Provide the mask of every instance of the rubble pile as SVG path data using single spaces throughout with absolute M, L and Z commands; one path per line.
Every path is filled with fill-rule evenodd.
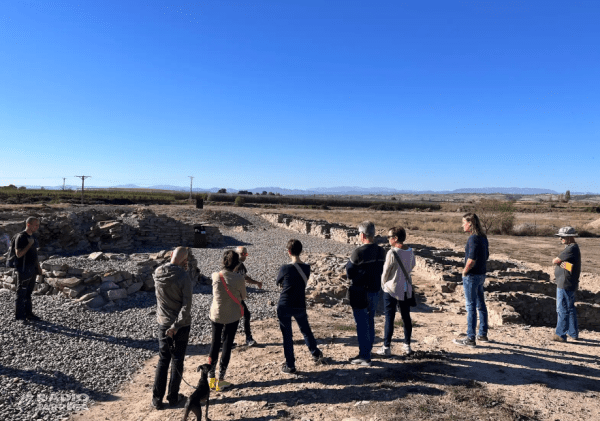
M 158 215 L 148 208 L 141 207 L 134 209 L 90 209 L 50 213 L 33 213 L 40 217 L 40 228 L 37 234 L 41 248 L 39 252 L 44 255 L 63 253 L 69 254 L 82 253 L 98 250 L 108 252 L 131 252 L 142 247 L 152 246 L 169 247 L 194 245 L 194 226 L 180 221 L 167 215 Z M 0 233 L 5 232 L 10 236 L 25 229 L 24 215 L 20 221 L 5 221 L 0 224 Z M 215 246 L 221 245 L 223 240 L 218 227 L 204 226 L 208 244 Z
M 124 299 L 139 291 L 150 291 L 154 289 L 154 281 L 152 275 L 156 267 L 170 261 L 172 251 L 164 250 L 153 254 L 134 254 L 130 255 L 96 252 L 89 255 L 87 259 L 94 262 L 110 261 L 110 260 L 129 263 L 127 270 L 116 270 L 108 268 L 104 270 L 95 270 L 72 266 L 65 263 L 49 261 L 43 261 L 41 265 L 44 275 L 43 281 L 37 283 L 34 295 L 61 295 L 85 304 L 91 308 L 99 308 L 116 301 Z M 0 275 L 0 287 L 16 291 L 16 276 L 12 270 L 1 270 Z M 188 260 L 188 272 L 194 284 L 205 279 L 201 276 L 196 258 L 190 253 Z

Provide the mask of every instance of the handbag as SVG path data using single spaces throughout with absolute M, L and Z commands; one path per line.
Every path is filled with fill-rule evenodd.
M 219 271 L 219 276 L 223 286 L 230 297 L 240 308 L 241 313 L 241 317 L 244 317 L 244 309 L 242 305 L 231 292 L 227 286 L 224 279 L 223 275 Z
M 405 277 L 412 287 L 412 280 L 410 276 L 407 272 L 401 260 L 397 254 L 392 250 L 392 253 L 396 259 Z M 415 296 L 414 288 L 413 287 L 413 292 L 410 298 L 407 297 L 407 292 L 404 293 L 404 300 L 407 301 L 411 308 L 412 307 L 416 307 L 417 305 L 416 299 Z

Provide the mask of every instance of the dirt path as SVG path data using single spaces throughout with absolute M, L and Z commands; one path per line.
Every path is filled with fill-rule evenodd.
M 582 341 L 562 344 L 549 341 L 551 329 L 516 325 L 491 328 L 489 344 L 480 343 L 476 349 L 459 347 L 451 341 L 465 331 L 465 315 L 414 311 L 413 358 L 401 355 L 402 328 L 398 326 L 395 333 L 394 356 L 387 358 L 374 358 L 372 368 L 356 367 L 345 362 L 358 353 L 354 322 L 349 308 L 343 306 L 325 307 L 315 306 L 309 310 L 309 320 L 325 354 L 330 360 L 328 365 L 315 366 L 298 331 L 294 328 L 298 375 L 288 375 L 280 372 L 283 355 L 280 330 L 275 319 L 254 322 L 255 337 L 261 346 L 250 348 L 239 346 L 233 352 L 227 379 L 237 385 L 229 391 L 212 393 L 209 416 L 213 420 L 249 419 L 258 420 L 286 419 L 309 420 L 388 420 L 400 416 L 414 419 L 573 420 L 600 420 L 599 396 L 600 390 L 600 332 L 581 331 Z M 156 411 L 149 405 L 157 357 L 149 360 L 130 383 L 125 384 L 112 401 L 94 403 L 89 410 L 72 416 L 71 421 L 96 420 L 144 421 L 159 420 L 181 420 L 184 407 Z M 199 378 L 196 367 L 206 362 L 208 344 L 192 344 L 185 365 L 184 378 L 194 386 Z M 383 316 L 376 318 L 377 340 L 375 347 L 379 346 L 383 329 Z M 183 383 L 181 391 L 188 397 L 193 389 Z

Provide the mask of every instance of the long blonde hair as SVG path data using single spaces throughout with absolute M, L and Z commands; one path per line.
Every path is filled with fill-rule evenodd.
M 471 229 L 471 233 L 480 236 L 485 237 L 487 238 L 486 234 L 483 229 L 481 225 L 480 221 L 478 217 L 475 213 L 467 213 L 463 215 L 463 219 L 470 223 Z

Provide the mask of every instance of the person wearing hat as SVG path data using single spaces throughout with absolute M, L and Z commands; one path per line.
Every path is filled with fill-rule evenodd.
M 567 342 L 567 335 L 578 341 L 578 331 L 577 316 L 575 306 L 575 292 L 578 288 L 581 269 L 581 256 L 579 247 L 575 240 L 577 234 L 574 228 L 567 226 L 560 229 L 556 236 L 560 237 L 561 243 L 565 245 L 564 249 L 552 262 L 555 266 L 555 277 L 557 285 L 557 296 L 556 300 L 557 312 L 557 325 L 556 330 L 551 339 L 557 342 Z

